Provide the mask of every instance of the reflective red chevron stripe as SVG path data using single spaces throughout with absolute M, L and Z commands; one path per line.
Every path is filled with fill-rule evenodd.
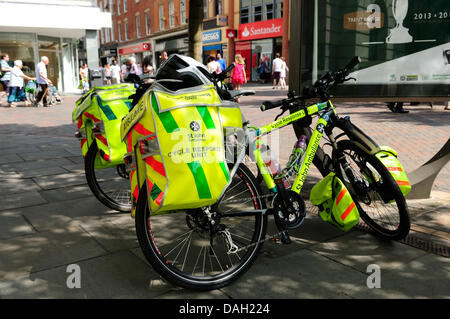
M 404 181 L 396 180 L 396 182 L 398 185 L 405 186 L 410 186 L 410 183 L 408 181 Z
M 84 145 L 87 141 L 87 139 L 83 139 L 80 141 L 81 147 L 82 149 Z
M 131 152 L 133 148 L 132 141 L 132 133 L 130 132 L 127 136 L 127 151 L 130 152 Z
M 401 167 L 385 167 L 389 170 L 387 171 L 398 171 L 402 172 L 403 171 Z
M 144 136 L 149 135 L 154 133 L 152 132 L 147 129 L 140 123 L 136 123 L 133 128 L 136 132 Z
M 82 117 L 81 115 L 78 119 L 77 126 L 77 127 L 79 130 L 82 126 Z
M 99 122 L 102 121 L 93 115 L 93 114 L 86 112 L 82 114 L 84 115 L 82 116 L 84 116 L 91 119 L 95 122 Z
M 132 180 L 135 173 L 135 170 L 132 170 L 130 174 L 130 182 Z
M 338 196 L 336 200 L 336 206 L 339 205 L 340 200 L 343 198 L 347 191 L 347 189 L 345 188 L 343 189 L 342 189 Z
M 105 146 L 108 146 L 108 143 L 106 139 L 103 135 L 97 134 L 95 135 L 96 139 L 97 139 L 102 142 Z
M 158 196 L 154 201 L 159 207 L 161 204 L 162 199 L 164 195 L 164 192 L 161 192 Z
M 355 203 L 353 201 L 349 206 L 344 212 L 341 216 L 341 220 L 344 221 L 345 219 L 353 209 L 355 207 Z
M 166 177 L 166 175 L 164 167 L 162 163 L 155 160 L 153 156 L 150 156 L 144 159 L 146 163 L 162 176 Z

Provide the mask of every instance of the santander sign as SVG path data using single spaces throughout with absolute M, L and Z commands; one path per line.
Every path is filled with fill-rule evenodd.
M 281 18 L 279 19 L 275 19 L 245 24 L 241 24 L 239 27 L 239 40 L 247 40 L 269 38 L 274 37 L 278 37 L 282 36 L 282 29 L 283 19 Z

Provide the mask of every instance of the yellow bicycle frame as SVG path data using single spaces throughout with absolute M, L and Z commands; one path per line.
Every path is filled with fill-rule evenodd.
M 330 106 L 334 113 L 335 111 L 331 101 L 326 101 L 328 102 L 319 103 L 309 106 L 305 109 L 302 109 L 287 116 L 281 118 L 276 121 L 262 127 L 256 129 L 256 133 L 253 153 L 258 167 L 269 190 L 277 193 L 275 182 L 271 174 L 263 161 L 261 153 L 261 137 L 301 119 L 307 116 L 310 116 L 316 114 Z M 325 128 L 329 120 L 328 114 L 325 114 L 321 116 L 316 125 L 310 140 L 308 144 L 300 170 L 291 188 L 295 193 L 300 193 L 309 170 L 317 150 Z

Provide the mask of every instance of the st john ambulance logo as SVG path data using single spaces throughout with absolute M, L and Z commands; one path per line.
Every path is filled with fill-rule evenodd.
M 197 132 L 200 128 L 200 126 L 198 122 L 194 121 L 193 120 L 190 124 L 190 129 L 195 132 Z

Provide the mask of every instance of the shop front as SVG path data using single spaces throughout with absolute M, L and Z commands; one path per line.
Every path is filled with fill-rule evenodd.
M 155 40 L 155 52 L 154 63 L 158 69 L 161 63 L 161 56 L 163 52 L 167 52 L 168 56 L 172 54 L 176 54 L 187 55 L 189 50 L 188 45 L 189 41 L 188 40 L 187 33 L 184 33 L 182 36 L 169 38 L 159 39 Z
M 118 48 L 117 44 L 113 44 L 115 45 L 101 47 L 99 50 L 100 52 L 99 56 L 100 56 L 101 63 L 103 66 L 107 64 L 111 65 L 113 60 L 118 60 Z
M 151 44 L 148 42 L 141 42 L 136 44 L 118 48 L 119 59 L 120 64 L 127 62 L 130 57 L 134 57 L 136 59 L 136 63 L 140 64 L 146 56 L 151 55 Z
M 261 79 L 260 66 L 263 61 L 267 62 L 269 71 L 262 75 L 263 80 L 271 77 L 271 72 L 272 62 L 276 53 L 282 53 L 282 40 L 283 32 L 282 28 L 283 22 L 283 18 L 275 19 L 239 25 L 238 38 L 239 42 L 235 42 L 235 54 L 240 53 L 246 61 L 246 70 L 248 81 L 258 81 Z
M 46 36 L 33 33 L 0 32 L 0 53 L 9 55 L 11 64 L 16 60 L 23 60 L 23 72 L 30 76 L 35 77 L 35 68 L 41 57 L 46 55 L 49 59 L 49 63 L 47 67 L 48 75 L 52 82 L 60 91 L 73 92 L 77 85 L 77 79 L 73 76 L 77 73 L 76 58 L 76 39 Z
M 222 33 L 226 31 L 224 28 L 215 30 L 203 32 L 202 40 L 203 46 L 203 62 L 205 63 L 207 58 L 210 56 L 216 57 L 217 54 L 220 53 L 223 59 L 227 60 L 227 38 L 222 36 Z

